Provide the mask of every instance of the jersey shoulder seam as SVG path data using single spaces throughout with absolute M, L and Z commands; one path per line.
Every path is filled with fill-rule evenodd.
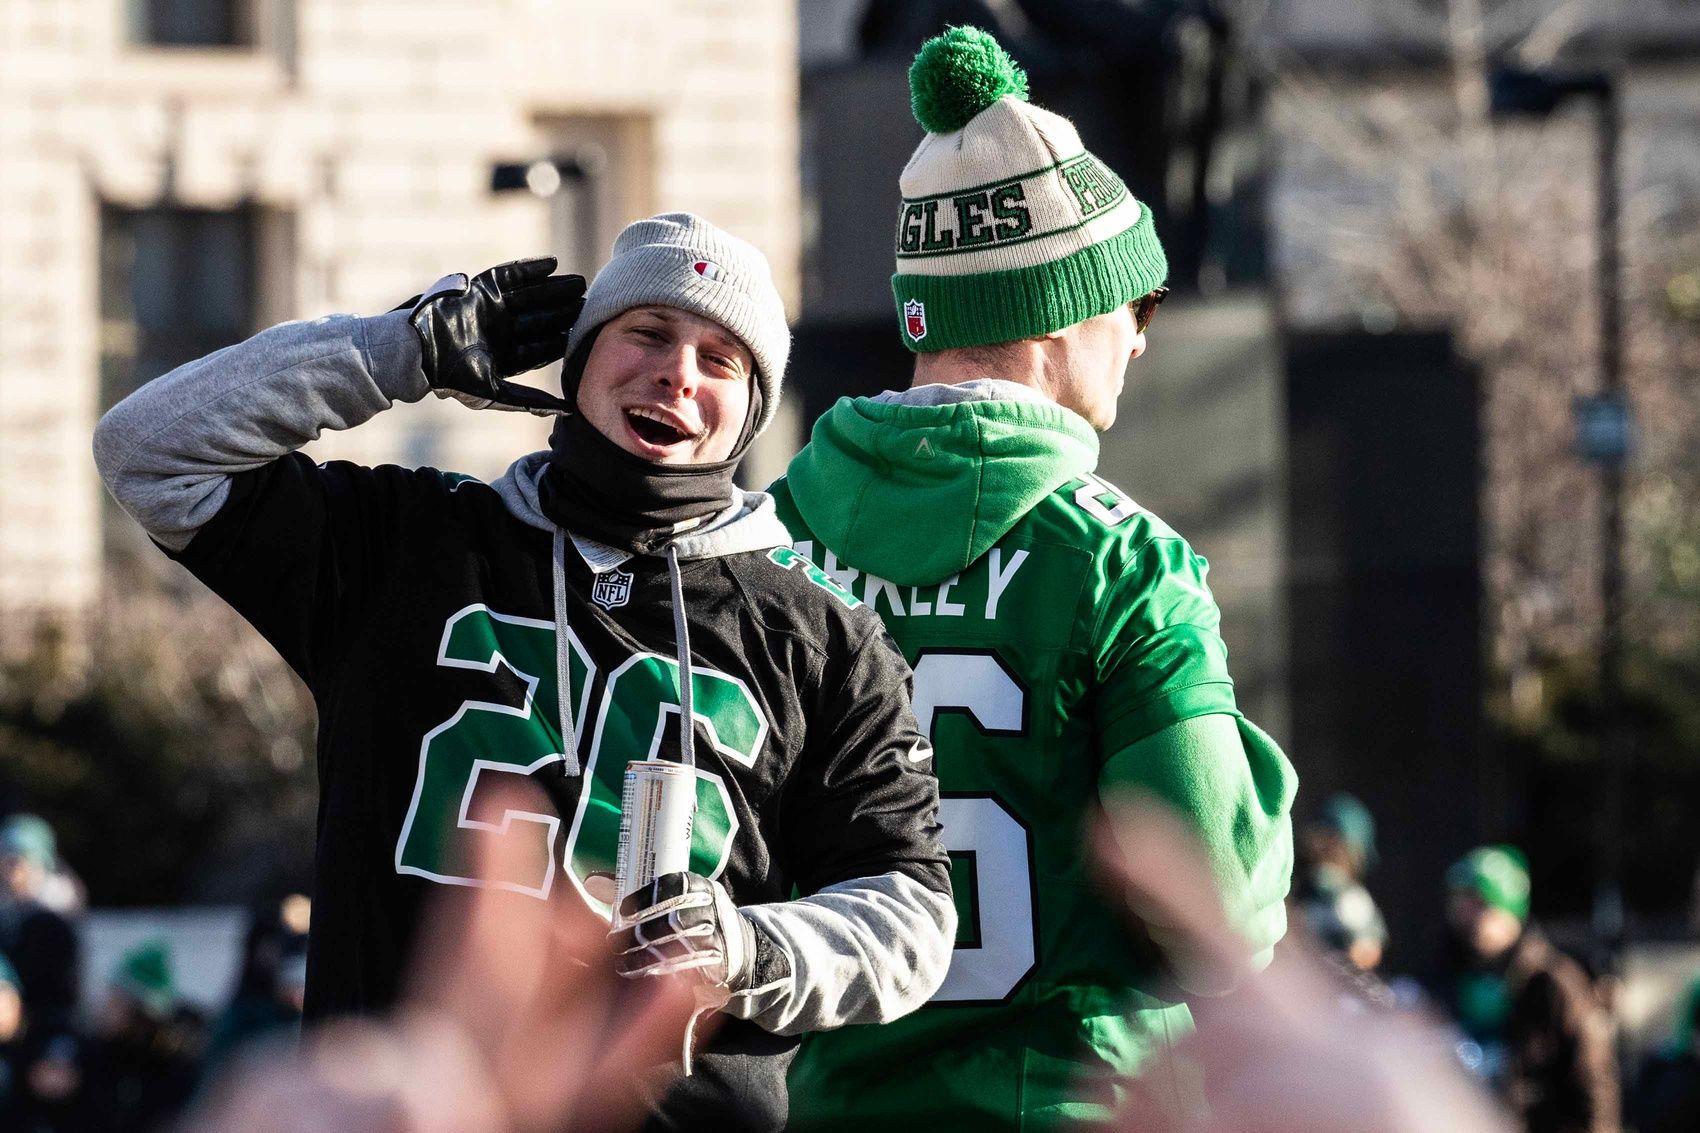
M 767 633 L 798 641 L 813 653 L 824 658 L 830 651 L 826 643 L 819 640 L 797 628 L 774 625 L 768 617 L 768 607 L 773 604 L 772 598 L 765 596 L 759 599 L 738 568 L 739 561 L 748 558 L 766 559 L 767 551 L 751 551 L 725 557 L 719 561 L 727 576 L 740 596 L 744 606 Z M 824 602 L 839 605 L 833 597 L 804 578 L 793 581 L 789 578 L 772 589 L 784 586 L 796 588 L 797 593 L 818 593 Z M 779 576 L 795 576 L 795 572 L 775 567 Z
M 1091 654 L 1096 655 L 1105 619 L 1115 604 L 1109 600 L 1130 572 L 1138 566 L 1147 549 L 1157 542 L 1177 542 L 1186 547 L 1188 553 L 1194 553 L 1189 543 L 1177 533 L 1147 531 L 1137 543 L 1128 542 L 1125 559 L 1111 577 L 1106 571 L 1106 588 L 1095 600 L 1095 609 L 1092 632 L 1087 648 Z

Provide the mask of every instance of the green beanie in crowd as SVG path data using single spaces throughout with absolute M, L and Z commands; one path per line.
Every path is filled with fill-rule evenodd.
M 1528 920 L 1530 901 L 1530 876 L 1526 856 L 1517 848 L 1508 844 L 1476 848 L 1452 865 L 1447 871 L 1446 882 L 1449 889 L 1474 893 L 1489 905 L 1510 913 L 1522 921 Z
M 32 814 L 21 813 L 8 816 L 0 825 L 0 856 L 17 856 L 48 870 L 56 869 L 57 861 L 56 839 L 51 827 L 44 819 Z
M 169 1016 L 177 1004 L 177 991 L 172 972 L 169 949 L 164 940 L 147 940 L 125 952 L 112 976 L 112 984 L 131 998 L 152 1018 L 163 1019 Z
M 1366 870 L 1372 867 L 1378 859 L 1375 841 L 1375 822 L 1372 814 L 1362 802 L 1350 793 L 1340 792 L 1329 797 L 1320 807 L 1315 824 L 1335 831 L 1350 851 L 1357 859 L 1359 868 Z

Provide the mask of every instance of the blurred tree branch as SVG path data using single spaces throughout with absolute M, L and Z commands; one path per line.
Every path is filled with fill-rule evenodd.
M 1445 325 L 1483 376 L 1483 578 L 1490 661 L 1500 680 L 1499 708 L 1514 722 L 1535 727 L 1552 709 L 1539 677 L 1547 667 L 1596 651 L 1599 629 L 1598 477 L 1572 453 L 1572 398 L 1599 388 L 1594 121 L 1583 104 L 1539 122 L 1490 120 L 1486 81 L 1490 58 L 1547 63 L 1563 50 L 1582 22 L 1579 5 L 1446 0 L 1428 6 L 1447 47 L 1445 68 L 1344 75 L 1282 55 L 1265 57 L 1277 167 L 1270 216 L 1271 239 L 1287 317 L 1298 324 Z M 1700 256 L 1700 169 L 1670 155 L 1694 152 L 1700 133 L 1693 124 L 1635 114 L 1633 73 L 1619 175 L 1623 196 L 1624 378 L 1638 418 L 1639 446 L 1628 478 L 1628 639 L 1633 647 L 1700 660 L 1700 443 L 1700 320 L 1681 317 Z
M 10 614 L 0 645 L 0 775 L 17 794 L 16 803 L 43 812 L 58 827 L 65 856 L 86 881 L 96 904 L 173 903 L 185 899 L 242 900 L 269 884 L 301 886 L 311 851 L 315 791 L 309 759 L 316 717 L 309 692 L 267 644 L 229 608 L 154 552 L 109 563 L 107 591 L 83 620 L 46 612 Z

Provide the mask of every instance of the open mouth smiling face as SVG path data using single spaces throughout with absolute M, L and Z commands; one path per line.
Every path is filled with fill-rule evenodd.
M 676 308 L 647 305 L 620 313 L 603 327 L 593 343 L 577 391 L 579 409 L 593 427 L 625 450 L 651 462 L 680 465 L 718 462 L 729 458 L 749 414 L 754 365 L 749 351 L 736 336 L 714 321 Z
M 693 425 L 681 415 L 658 407 L 646 406 L 628 406 L 623 411 L 626 426 L 639 444 L 653 451 L 659 457 L 701 438 L 705 431 L 700 424 Z

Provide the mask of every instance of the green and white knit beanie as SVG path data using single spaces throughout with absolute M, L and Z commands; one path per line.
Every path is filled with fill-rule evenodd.
M 566 349 L 570 382 L 574 381 L 573 366 L 584 361 L 576 355 L 594 339 L 593 331 L 630 308 L 652 305 L 674 307 L 710 319 L 734 333 L 752 353 L 761 402 L 753 433 L 759 434 L 776 414 L 791 340 L 782 300 L 774 284 L 766 257 L 753 245 L 696 216 L 683 212 L 663 214 L 629 224 L 615 240 L 610 260 L 590 283 L 582 310 L 570 332 Z
M 909 72 L 914 117 L 928 132 L 901 174 L 902 205 L 898 221 L 894 292 L 905 344 L 918 352 L 1011 341 L 1052 332 L 1113 310 L 1162 286 L 1169 269 L 1148 208 L 1131 195 L 1122 181 L 1085 148 L 1070 121 L 1027 102 L 1027 78 L 991 35 L 975 27 L 954 27 L 923 45 Z

